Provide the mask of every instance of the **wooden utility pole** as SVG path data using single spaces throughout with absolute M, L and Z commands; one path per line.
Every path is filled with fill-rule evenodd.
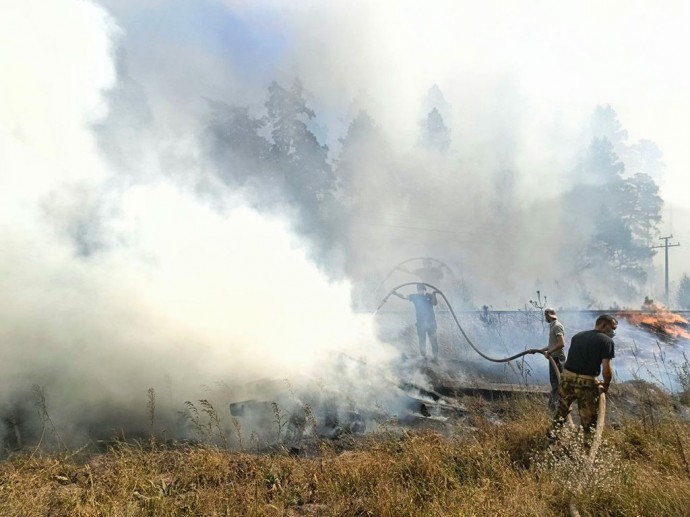
M 670 302 L 669 297 L 669 267 L 668 248 L 680 246 L 680 243 L 673 244 L 669 244 L 669 239 L 673 238 L 672 234 L 666 237 L 659 237 L 660 240 L 664 240 L 664 244 L 657 246 L 652 246 L 652 249 L 659 248 L 665 248 L 665 302 L 668 307 Z

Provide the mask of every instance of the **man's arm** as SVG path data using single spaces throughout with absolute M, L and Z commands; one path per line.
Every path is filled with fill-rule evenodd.
M 556 343 L 551 347 L 548 346 L 541 350 L 548 354 L 553 354 L 558 352 L 564 349 L 565 345 L 564 334 L 559 334 L 556 339 Z
M 400 298 L 405 300 L 409 300 L 408 296 L 402 295 L 396 291 L 393 291 L 392 294 Z
M 550 335 L 555 332 L 556 336 L 556 340 L 555 344 L 543 348 L 542 350 L 545 354 L 550 355 L 559 352 L 564 349 L 565 345 L 564 334 L 564 328 L 562 324 L 557 321 L 554 328 L 550 330 Z
M 613 372 L 610 359 L 602 359 L 602 372 L 603 382 L 599 383 L 599 387 L 606 393 L 612 380 Z

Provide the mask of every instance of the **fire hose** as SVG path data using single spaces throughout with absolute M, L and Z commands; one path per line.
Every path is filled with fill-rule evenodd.
M 600 445 L 604 427 L 606 407 L 606 397 L 604 392 L 602 392 L 599 397 L 598 406 L 598 413 L 595 432 L 587 459 L 586 470 L 589 471 L 585 474 L 589 477 L 594 474 L 592 472 L 596 454 Z M 571 498 L 569 505 L 569 510 L 571 517 L 580 517 L 581 515 L 577 507 L 575 499 Z
M 514 360 L 529 354 L 540 354 L 545 356 L 549 361 L 551 367 L 560 383 L 560 372 L 554 359 L 543 350 L 534 348 L 525 350 L 521 352 L 508 357 L 501 358 L 491 357 L 480 350 L 473 342 L 462 327 L 452 306 L 443 292 L 434 286 L 424 282 L 409 282 L 397 286 L 390 291 L 384 298 L 374 313 L 375 315 L 394 292 L 403 287 L 414 285 L 423 285 L 438 293 L 442 297 L 448 308 L 459 330 L 467 342 L 474 351 L 483 358 L 491 362 L 500 363 L 507 363 Z
M 394 292 L 403 287 L 421 284 L 431 289 L 440 295 L 446 304 L 459 330 L 467 342 L 474 351 L 483 358 L 489 361 L 497 363 L 506 363 L 529 354 L 542 354 L 548 359 L 551 367 L 560 383 L 560 372 L 554 359 L 544 351 L 540 349 L 528 349 L 508 357 L 498 358 L 489 356 L 480 350 L 474 343 L 467 334 L 460 323 L 450 303 L 444 293 L 433 285 L 423 282 L 409 282 L 397 286 L 390 291 L 384 298 L 374 313 L 375 315 L 387 301 Z M 599 397 L 598 406 L 598 414 L 595 431 L 588 457 L 588 468 L 591 468 L 600 444 L 605 422 L 606 400 L 605 393 L 602 392 Z M 571 515 L 576 516 L 580 515 L 574 502 L 575 501 L 571 501 L 570 506 Z M 569 413 L 568 419 L 572 426 L 572 421 Z

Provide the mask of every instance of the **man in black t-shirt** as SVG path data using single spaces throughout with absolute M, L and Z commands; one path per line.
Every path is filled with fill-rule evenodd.
M 416 323 L 419 342 L 420 352 L 423 357 L 426 357 L 426 336 L 428 334 L 434 360 L 438 359 L 437 326 L 433 307 L 437 305 L 436 291 L 430 294 L 426 293 L 426 286 L 421 283 L 417 285 L 417 294 L 406 296 L 400 294 L 395 291 L 391 293 L 400 298 L 408 300 L 414 304 L 416 313 Z
M 596 423 L 598 413 L 598 401 L 600 393 L 607 391 L 612 379 L 612 372 L 611 361 L 615 355 L 613 338 L 618 324 L 616 318 L 610 315 L 602 315 L 597 318 L 594 329 L 581 332 L 573 336 L 562 374 L 559 389 L 559 402 L 554 421 L 555 424 L 564 422 L 570 412 L 571 403 L 577 401 L 581 424 L 588 434 Z M 601 372 L 603 379 L 600 383 L 597 378 Z

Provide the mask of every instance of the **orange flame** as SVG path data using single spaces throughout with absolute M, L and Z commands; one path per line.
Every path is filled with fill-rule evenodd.
M 682 338 L 690 340 L 690 322 L 679 314 L 671 312 L 663 305 L 648 299 L 646 299 L 641 311 L 623 311 L 618 314 L 627 320 L 631 324 L 658 334 L 671 338 Z

